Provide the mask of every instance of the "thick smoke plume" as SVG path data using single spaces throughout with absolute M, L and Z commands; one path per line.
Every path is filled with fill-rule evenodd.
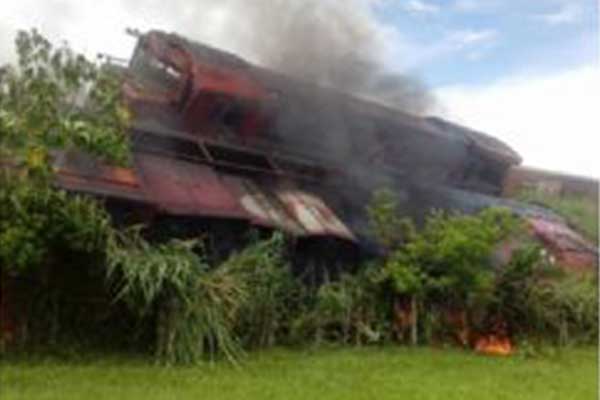
M 418 80 L 398 73 L 390 64 L 400 65 L 393 50 L 398 38 L 393 28 L 381 23 L 373 14 L 377 4 L 386 0 L 130 0 L 106 0 L 94 3 L 77 0 L 22 0 L 3 5 L 5 14 L 11 17 L 0 20 L 0 61 L 14 61 L 11 42 L 17 29 L 37 28 L 55 42 L 67 40 L 78 50 L 93 56 L 98 52 L 127 57 L 133 44 L 124 34 L 125 28 L 130 27 L 142 30 L 159 29 L 176 32 L 210 45 L 236 53 L 249 60 L 305 80 L 334 87 L 342 91 L 356 94 L 409 111 L 420 113 L 431 107 L 431 96 Z M 412 56 L 404 53 L 405 62 Z
M 366 0 L 229 0 L 212 7 L 207 4 L 205 9 L 207 18 L 218 16 L 224 33 L 230 33 L 234 46 L 250 56 L 263 65 L 295 77 L 372 99 L 410 112 L 421 113 L 427 110 L 432 102 L 431 96 L 422 83 L 414 78 L 391 72 L 386 65 L 387 51 L 390 47 L 391 36 L 382 25 L 376 21 Z

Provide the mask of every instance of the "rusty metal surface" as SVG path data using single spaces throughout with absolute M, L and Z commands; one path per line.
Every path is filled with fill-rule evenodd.
M 255 179 L 218 172 L 213 167 L 151 155 L 144 154 L 136 156 L 136 162 L 141 184 L 147 198 L 161 207 L 165 212 L 176 215 L 235 218 L 246 220 L 251 224 L 280 229 L 298 236 L 314 236 L 327 235 L 353 241 L 355 237 L 350 230 L 318 196 L 302 191 L 289 182 L 283 188 L 274 182 L 269 183 Z
M 217 170 L 214 166 L 182 160 L 172 157 L 136 152 L 134 169 L 111 167 L 95 162 L 91 165 L 87 165 L 79 159 L 62 161 L 57 176 L 57 185 L 67 190 L 112 198 L 122 199 L 149 204 L 167 214 L 194 217 L 223 218 L 244 220 L 253 225 L 283 230 L 296 236 L 331 236 L 352 241 L 356 240 L 350 230 L 318 196 L 301 190 L 291 181 L 282 184 L 278 179 L 266 179 L 232 174 Z
M 210 166 L 190 163 L 172 158 L 167 158 L 144 154 L 139 154 L 136 158 L 137 169 L 139 172 L 144 190 L 149 198 L 167 212 L 176 215 L 203 216 L 215 216 L 233 218 L 246 218 L 246 214 L 239 204 L 237 199 Z
M 57 178 L 57 184 L 61 187 L 67 190 L 98 195 L 104 197 L 109 197 L 146 203 L 148 200 L 142 188 L 135 172 L 131 169 L 115 167 L 103 166 L 96 168 L 92 171 L 85 171 L 72 165 L 65 165 L 58 169 Z
M 313 194 L 302 191 L 295 188 L 290 183 L 283 188 L 276 191 L 277 196 L 287 208 L 289 212 L 294 218 L 305 230 L 313 235 L 334 236 L 353 241 L 357 240 L 348 228 L 325 203 L 322 199 Z
M 91 193 L 105 192 L 144 199 L 167 214 L 195 217 L 217 217 L 243 220 L 250 224 L 281 229 L 299 236 L 331 236 L 353 241 L 365 235 L 362 222 L 365 203 L 373 191 L 386 187 L 403 194 L 403 212 L 417 219 L 430 208 L 466 209 L 472 205 L 474 194 L 492 194 L 500 188 L 503 171 L 511 164 L 520 163 L 520 157 L 505 144 L 489 136 L 443 120 L 416 116 L 359 98 L 293 79 L 248 63 L 234 55 L 165 32 L 151 31 L 141 37 L 128 69 L 123 89 L 124 96 L 134 107 L 135 168 L 130 179 L 113 171 L 96 175 L 62 174 L 61 186 L 83 187 Z M 450 199 L 437 196 L 434 187 L 465 189 L 464 195 Z M 489 207 L 494 202 L 486 196 L 479 202 Z M 310 162 L 291 162 L 293 157 L 310 159 Z M 330 204 L 344 205 L 336 211 Z M 348 217 L 352 214 L 361 214 L 362 218 Z
M 227 176 L 225 179 L 230 187 L 237 195 L 240 204 L 246 212 L 251 223 L 255 225 L 274 228 L 278 228 L 298 236 L 310 234 L 289 212 L 285 207 L 266 185 L 262 185 L 253 180 L 230 176 Z

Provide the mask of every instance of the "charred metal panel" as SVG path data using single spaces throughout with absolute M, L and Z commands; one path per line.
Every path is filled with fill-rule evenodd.
M 125 199 L 137 202 L 148 202 L 137 175 L 132 169 L 107 166 L 90 159 L 88 156 L 70 154 L 72 155 L 62 155 L 61 161 L 57 167 L 58 171 L 57 178 L 57 184 L 68 191 L 88 193 L 104 197 L 119 199 Z
M 78 175 L 77 173 L 72 171 L 68 172 L 63 171 L 59 171 L 57 178 L 57 182 L 60 187 L 69 191 L 93 194 L 98 196 L 119 199 L 125 199 L 138 202 L 149 202 L 140 187 L 130 185 L 126 183 L 116 180 L 112 180 L 106 176 L 99 177 Z
M 296 188 L 290 183 L 282 190 L 274 183 L 218 172 L 213 167 L 179 160 L 146 154 L 136 156 L 137 168 L 141 177 L 142 187 L 148 199 L 159 205 L 161 209 L 170 214 L 194 217 L 211 217 L 243 219 L 255 225 L 279 229 L 298 236 L 330 236 L 352 241 L 356 240 L 350 230 L 319 197 Z
M 556 258 L 558 262 L 567 267 L 585 270 L 598 265 L 598 250 L 594 248 L 580 235 L 567 226 L 564 222 L 551 220 L 540 218 L 529 218 L 528 223 L 536 237 L 538 237 Z
M 245 218 L 246 215 L 239 205 L 236 198 L 210 166 L 190 163 L 179 160 L 144 154 L 136 157 L 137 168 L 140 174 L 143 188 L 149 198 L 160 205 L 164 210 L 175 215 L 214 216 L 234 218 Z
M 355 237 L 348 228 L 324 202 L 323 200 L 315 195 L 288 186 L 288 187 L 276 190 L 277 195 L 297 222 L 301 224 L 305 230 L 313 235 L 318 235 L 338 237 L 352 241 L 356 241 Z
M 239 178 L 229 176 L 224 178 L 232 188 L 236 189 L 240 204 L 248 214 L 253 224 L 272 228 L 280 229 L 298 236 L 303 236 L 309 233 L 288 213 L 284 205 L 263 185 L 258 184 L 249 179 Z
M 479 151 L 495 161 L 508 165 L 515 164 L 520 164 L 522 160 L 521 156 L 508 146 L 499 140 L 491 136 L 442 119 L 437 117 L 426 117 L 425 121 L 441 131 L 451 135 L 466 138 Z
M 236 219 L 244 226 L 251 225 L 281 229 L 299 237 L 311 237 L 317 249 L 328 242 L 359 243 L 362 249 L 373 249 L 365 207 L 376 190 L 384 188 L 394 191 L 398 199 L 400 213 L 421 223 L 432 208 L 473 213 L 490 206 L 504 206 L 533 221 L 532 226 L 538 237 L 570 263 L 581 264 L 589 260 L 584 243 L 570 232 L 564 222 L 547 210 L 499 198 L 507 171 L 522 160 L 511 148 L 493 137 L 441 119 L 420 117 L 344 93 L 297 80 L 248 63 L 234 55 L 193 42 L 174 34 L 152 31 L 141 37 L 128 69 L 124 74 L 123 94 L 134 114 L 134 123 L 131 129 L 135 166 L 132 170 L 109 169 L 97 165 L 87 168 L 85 163 L 60 165 L 59 185 L 68 189 L 126 200 L 147 202 L 164 217 L 179 216 L 179 221 L 199 222 L 214 219 Z
M 486 135 L 437 118 L 423 118 L 339 92 L 296 80 L 250 64 L 233 55 L 188 40 L 177 35 L 153 31 L 143 36 L 142 42 L 148 42 L 134 59 L 132 66 L 143 64 L 143 59 L 152 56 L 180 71 L 185 86 L 170 113 L 178 116 L 186 133 L 253 148 L 260 146 L 276 154 L 294 152 L 301 155 L 311 155 L 319 165 L 329 170 L 346 170 L 345 174 L 357 176 L 356 170 L 379 168 L 378 174 L 403 175 L 414 181 L 451 185 L 481 193 L 495 194 L 500 192 L 503 174 L 508 166 L 520 162 L 520 157 L 505 144 Z M 168 120 L 170 127 L 178 124 Z

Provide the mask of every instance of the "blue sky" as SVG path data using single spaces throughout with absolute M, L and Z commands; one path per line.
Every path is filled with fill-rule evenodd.
M 422 79 L 436 97 L 437 103 L 433 113 L 495 136 L 509 144 L 523 156 L 525 164 L 548 169 L 600 178 L 600 127 L 599 12 L 597 0 L 368 0 L 375 17 L 389 38 L 386 63 L 392 68 L 404 70 Z
M 426 0 L 385 1 L 374 3 L 373 9 L 377 19 L 396 30 L 405 49 L 398 49 L 398 60 L 390 60 L 408 68 L 432 87 L 453 84 L 485 84 L 502 77 L 525 73 L 546 74 L 596 62 L 598 58 L 598 3 L 593 0 L 532 0 L 526 1 L 504 0 L 458 0 L 454 1 Z M 414 51 L 414 59 L 407 53 L 406 49 Z
M 67 40 L 78 50 L 93 56 L 98 52 L 129 58 L 135 41 L 123 34 L 126 27 L 174 31 L 253 60 L 253 56 L 268 48 L 268 37 L 281 37 L 293 47 L 295 43 L 286 34 L 286 29 L 298 18 L 317 8 L 325 10 L 326 30 L 335 35 L 338 21 L 347 30 L 342 41 L 349 49 L 362 51 L 374 44 L 383 46 L 383 62 L 393 72 L 407 72 L 420 78 L 430 89 L 437 101 L 429 112 L 498 137 L 521 154 L 528 165 L 600 178 L 600 93 L 598 0 L 168 0 L 21 0 L 6 2 L 0 9 L 0 62 L 12 53 L 12 38 L 16 30 L 35 26 L 53 40 Z M 268 11 L 276 6 L 282 11 L 274 22 Z M 352 42 L 354 33 L 368 37 L 362 44 Z M 334 56 L 333 48 L 321 48 L 323 57 Z M 328 46 L 316 40 L 313 47 Z

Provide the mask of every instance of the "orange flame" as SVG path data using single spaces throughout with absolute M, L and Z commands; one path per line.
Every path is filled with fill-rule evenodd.
M 483 336 L 478 339 L 475 346 L 475 351 L 482 354 L 500 356 L 507 356 L 513 353 L 513 347 L 510 341 L 507 337 L 500 337 L 492 334 L 488 336 Z

